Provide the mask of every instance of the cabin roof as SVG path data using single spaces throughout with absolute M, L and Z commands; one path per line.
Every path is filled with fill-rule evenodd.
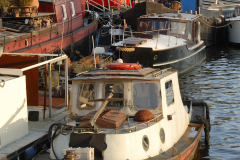
M 142 16 L 141 15 L 140 19 L 148 18 L 147 19 L 151 18 L 156 19 L 172 19 L 177 20 L 175 19 L 188 20 L 193 20 L 199 17 L 198 15 L 185 13 L 165 13 L 163 14 L 153 14 Z M 178 15 L 181 15 L 181 17 L 178 17 Z
M 171 74 L 178 71 L 174 70 L 170 69 L 172 68 L 162 69 L 162 70 L 151 68 L 142 68 L 144 69 L 134 70 L 117 70 L 103 69 L 99 69 L 91 70 L 77 77 L 73 78 L 73 80 L 78 80 L 101 79 L 124 79 L 147 80 L 153 80 L 160 79 Z

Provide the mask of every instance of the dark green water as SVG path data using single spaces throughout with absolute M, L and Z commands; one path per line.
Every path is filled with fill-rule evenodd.
M 200 148 L 197 153 L 197 159 L 223 159 L 240 160 L 240 48 L 233 47 L 225 45 L 227 46 L 215 46 L 206 48 L 207 58 L 201 65 L 196 67 L 192 70 L 185 74 L 180 76 L 179 79 L 181 94 L 186 95 L 191 99 L 204 100 L 210 107 L 211 130 L 210 135 L 210 141 L 209 146 L 204 146 L 204 136 L 202 136 Z

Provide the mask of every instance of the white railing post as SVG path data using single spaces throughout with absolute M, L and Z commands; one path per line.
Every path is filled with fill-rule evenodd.
M 51 76 L 51 63 L 49 63 L 48 70 L 49 76 L 48 74 L 49 78 L 49 118 L 52 118 L 52 91 Z
M 64 61 L 65 67 L 65 107 L 68 107 L 68 61 L 67 57 Z

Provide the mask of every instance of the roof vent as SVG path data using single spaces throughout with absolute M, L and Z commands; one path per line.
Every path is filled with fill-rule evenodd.
M 182 14 L 178 14 L 177 16 L 178 18 L 182 18 Z
M 155 13 L 151 13 L 150 16 L 157 16 L 157 14 Z

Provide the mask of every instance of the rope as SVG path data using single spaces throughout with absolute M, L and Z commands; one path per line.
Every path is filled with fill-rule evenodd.
M 134 52 L 135 50 L 135 48 L 130 47 L 132 48 L 122 47 L 116 47 L 117 50 L 125 52 Z
M 208 24 L 199 18 L 199 20 L 207 26 L 209 27 L 216 28 L 222 28 L 227 26 L 231 24 L 232 22 L 233 24 L 233 21 L 225 25 L 216 27 L 209 24 Z

